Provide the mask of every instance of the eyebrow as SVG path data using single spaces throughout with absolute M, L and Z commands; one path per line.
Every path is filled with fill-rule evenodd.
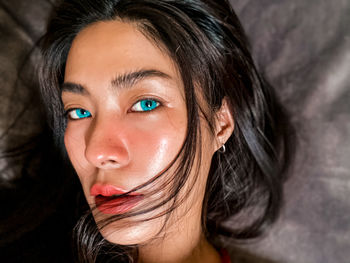
M 112 86 L 118 88 L 128 88 L 133 86 L 134 85 L 138 82 L 146 78 L 158 77 L 161 78 L 167 79 L 171 79 L 171 77 L 165 73 L 158 70 L 155 70 L 151 69 L 149 70 L 144 70 L 134 71 L 129 73 L 118 75 L 111 81 Z
M 88 94 L 88 92 L 82 85 L 70 82 L 64 82 L 61 86 L 61 93 L 65 92 L 69 92 L 79 94 Z
M 140 70 L 127 73 L 118 75 L 114 78 L 112 79 L 111 84 L 113 88 L 129 88 L 133 86 L 138 82 L 144 79 L 149 78 L 156 77 L 166 79 L 171 79 L 171 77 L 167 74 L 158 70 L 151 69 L 149 70 Z M 64 82 L 61 86 L 61 92 L 68 92 L 80 94 L 89 94 L 89 92 L 85 89 L 83 85 L 70 82 Z

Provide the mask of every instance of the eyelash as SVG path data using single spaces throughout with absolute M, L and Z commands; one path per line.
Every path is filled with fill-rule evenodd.
M 134 103 L 131 108 L 128 112 L 141 113 L 147 113 L 153 111 L 159 107 L 163 105 L 162 104 L 159 100 L 152 98 L 143 98 Z M 78 120 L 91 117 L 92 115 L 89 111 L 81 108 L 72 108 L 65 111 L 65 117 L 71 120 Z M 143 107 L 148 105 L 145 105 L 146 102 L 152 102 L 152 105 L 147 107 L 150 107 L 150 109 L 144 109 Z M 137 107 L 140 108 L 141 106 L 141 110 L 137 109 L 138 110 L 133 109 L 139 104 L 141 105 Z M 76 114 L 73 118 L 72 114 Z

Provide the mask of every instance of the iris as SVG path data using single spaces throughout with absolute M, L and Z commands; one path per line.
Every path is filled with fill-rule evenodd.
M 74 109 L 68 112 L 68 114 L 71 119 L 79 119 L 91 117 L 91 113 L 88 111 L 83 109 L 77 108 L 79 109 Z
M 141 103 L 141 108 L 145 111 L 152 110 L 156 108 L 158 106 L 156 101 L 152 100 L 143 100 L 139 103 Z
M 140 112 L 145 111 L 149 111 L 153 110 L 159 106 L 161 104 L 157 101 L 152 99 L 145 99 L 143 100 L 138 101 L 140 102 L 135 103 L 133 107 L 132 106 L 132 110 L 137 112 L 138 111 Z

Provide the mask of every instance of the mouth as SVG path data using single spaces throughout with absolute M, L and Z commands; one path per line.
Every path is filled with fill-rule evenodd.
M 135 192 L 130 193 L 125 190 L 111 185 L 107 185 L 95 184 L 90 191 L 91 196 L 94 196 L 95 202 L 97 208 L 101 213 L 110 215 L 121 214 L 125 213 L 129 211 L 134 207 L 143 199 L 143 195 Z

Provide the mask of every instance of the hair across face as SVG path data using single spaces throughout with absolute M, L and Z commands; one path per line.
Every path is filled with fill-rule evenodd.
M 128 245 L 148 242 L 160 232 L 165 222 L 164 216 L 148 221 L 169 209 L 169 205 L 160 206 L 166 200 L 171 189 L 171 174 L 175 173 L 174 169 L 168 169 L 179 153 L 185 140 L 187 128 L 187 114 L 182 81 L 177 69 L 172 60 L 142 34 L 136 26 L 118 21 L 96 22 L 82 30 L 74 40 L 69 52 L 66 64 L 64 82 L 62 86 L 62 101 L 68 117 L 65 133 L 65 146 L 69 157 L 81 181 L 86 198 L 92 209 L 96 206 L 98 198 L 108 200 L 106 190 L 114 186 L 125 193 L 139 189 L 126 197 L 126 201 L 138 200 L 129 205 L 121 205 L 120 197 L 111 201 L 111 205 L 98 206 L 93 213 L 97 223 L 110 215 L 131 210 L 144 211 L 158 203 L 160 207 L 154 211 L 107 225 L 101 231 L 105 238 L 114 243 Z M 180 207 L 176 208 L 176 218 L 169 217 L 168 225 L 178 228 L 184 233 L 190 231 L 187 235 L 199 239 L 200 233 L 202 204 L 205 190 L 205 184 L 216 143 L 208 128 L 201 128 L 206 147 L 203 153 L 200 168 L 191 170 L 191 177 L 184 186 L 187 190 L 177 196 L 178 200 L 184 199 Z M 167 172 L 156 182 L 146 187 L 140 187 L 153 179 L 167 169 Z M 193 194 L 183 197 L 190 188 Z M 167 232 L 176 232 L 168 228 Z
M 168 213 L 178 205 L 177 197 L 188 181 L 197 161 L 195 157 L 203 155 L 197 152 L 204 149 L 202 145 L 207 143 L 201 124 L 203 119 L 211 135 L 215 135 L 216 117 L 223 101 L 233 116 L 235 127 L 233 134 L 227 141 L 225 154 L 215 153 L 211 163 L 203 202 L 202 223 L 208 237 L 221 235 L 239 238 L 253 237 L 260 234 L 262 228 L 276 218 L 281 202 L 283 175 L 287 166 L 290 153 L 289 123 L 283 109 L 278 102 L 273 91 L 258 73 L 251 57 L 243 30 L 228 1 L 194 0 L 166 1 L 142 0 L 86 1 L 71 0 L 60 3 L 49 25 L 43 48 L 44 59 L 40 77 L 43 96 L 49 110 L 52 126 L 56 132 L 59 144 L 63 144 L 63 134 L 71 129 L 64 119 L 64 107 L 61 100 L 62 84 L 67 80 L 68 54 L 81 34 L 91 29 L 93 24 L 117 20 L 125 24 L 133 24 L 138 34 L 142 33 L 145 41 L 169 60 L 177 72 L 179 93 L 183 94 L 184 111 L 181 115 L 186 124 L 180 135 L 181 144 L 177 145 L 176 164 L 172 172 L 171 187 L 163 204 L 170 204 Z M 249 223 L 240 228 L 231 228 L 224 224 L 226 220 L 250 208 L 259 207 L 259 211 Z M 86 112 L 77 111 L 72 116 L 85 116 Z M 86 72 L 86 78 L 93 76 L 96 72 Z M 111 82 L 111 75 L 103 81 Z M 103 86 L 97 82 L 92 86 Z M 159 202 L 153 209 L 161 207 Z M 140 110 L 141 104 L 134 107 Z M 90 122 L 84 119 L 77 122 Z M 120 73 L 125 74 L 133 68 Z M 152 106 L 153 101 L 147 104 Z M 151 111 L 157 112 L 158 108 Z

